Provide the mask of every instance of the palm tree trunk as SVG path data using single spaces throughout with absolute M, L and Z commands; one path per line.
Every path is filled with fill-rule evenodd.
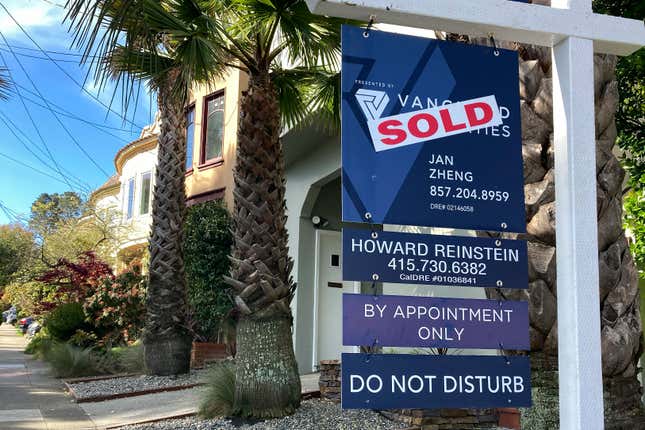
M 531 429 L 558 428 L 558 415 L 553 413 L 558 408 L 557 349 L 558 345 L 555 228 L 556 219 L 552 107 L 551 52 L 548 48 L 524 45 L 515 47 L 510 44 L 504 47 L 518 49 L 520 57 L 520 84 L 527 232 L 529 256 L 529 291 L 514 290 L 502 290 L 503 298 L 515 300 L 529 300 L 530 333 L 534 407 L 526 410 L 523 416 L 523 428 Z M 616 140 L 615 114 L 618 101 L 617 85 L 614 72 L 616 57 L 598 54 L 594 58 L 595 80 L 597 204 L 599 257 L 602 359 L 606 429 L 637 428 L 645 426 L 641 413 L 641 386 L 637 378 L 637 364 L 641 354 L 642 333 L 639 304 L 638 275 L 622 227 L 622 187 L 624 172 L 612 150 Z M 488 292 L 490 298 L 499 298 L 498 292 L 492 290 Z
M 248 90 L 242 99 L 235 171 L 234 176 L 235 182 L 233 220 L 234 240 L 230 283 L 236 291 L 235 301 L 241 315 L 237 333 L 236 382 L 234 409 L 238 415 L 262 418 L 283 416 L 294 412 L 300 403 L 300 382 L 292 341 L 292 318 L 290 304 L 295 288 L 290 274 L 293 263 L 288 254 L 285 204 L 285 168 L 280 136 L 280 115 L 276 93 L 267 75 L 251 77 Z
M 182 246 L 185 209 L 184 171 L 186 152 L 186 141 L 185 134 L 186 124 L 183 104 L 175 102 L 170 96 L 172 76 L 158 87 L 158 105 L 161 123 L 158 144 L 158 158 L 153 195 L 152 212 L 152 228 L 150 242 L 150 255 L 149 278 L 146 301 L 146 324 L 143 338 L 146 368 L 150 374 L 165 375 L 184 373 L 189 371 L 192 339 L 187 326 L 186 287 Z

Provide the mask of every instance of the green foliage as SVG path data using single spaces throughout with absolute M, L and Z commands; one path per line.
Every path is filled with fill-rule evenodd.
M 110 373 L 103 358 L 94 352 L 92 348 L 81 348 L 69 343 L 64 343 L 54 342 L 44 355 L 45 360 L 50 364 L 53 376 L 62 378 L 90 376 Z
M 224 205 L 218 202 L 208 202 L 190 207 L 185 221 L 184 257 L 189 299 L 196 325 L 195 329 L 197 337 L 203 340 L 212 341 L 217 341 L 223 319 L 233 306 L 229 290 L 222 277 L 229 273 L 229 255 L 232 242 L 232 236 L 230 230 L 230 217 Z
M 78 193 L 69 191 L 60 194 L 56 193 L 49 194 L 45 193 L 41 194 L 34 202 L 31 207 L 31 212 L 29 224 L 31 230 L 41 237 L 43 237 L 56 231 L 61 224 L 67 220 L 79 218 L 82 213 L 84 202 Z
M 640 191 L 632 190 L 624 197 L 625 215 L 625 226 L 634 240 L 631 243 L 631 249 L 638 267 L 641 278 L 645 279 L 645 191 Z
M 48 314 L 45 318 L 44 325 L 53 338 L 60 341 L 67 341 L 79 330 L 87 329 L 88 324 L 85 321 L 85 313 L 84 315 L 82 304 L 73 302 L 60 305 Z
M 53 344 L 54 342 L 53 340 L 44 327 L 30 340 L 24 351 L 25 354 L 32 355 L 36 358 L 43 359 Z
M 112 348 L 111 353 L 113 354 L 117 366 L 120 371 L 128 373 L 145 373 L 145 365 L 143 344 L 139 342 L 129 346 Z
M 115 277 L 104 277 L 94 287 L 92 292 L 85 300 L 83 307 L 86 315 L 101 335 L 101 343 L 116 345 L 133 341 L 139 337 L 145 322 L 145 310 L 146 278 L 136 268 L 123 272 Z
M 3 295 L 3 302 L 9 303 L 15 305 L 19 311 L 19 315 L 28 316 L 39 315 L 41 311 L 41 303 L 53 301 L 57 290 L 55 287 L 38 281 L 31 281 L 29 282 L 15 282 L 6 286 Z
M 233 407 L 235 392 L 235 381 L 236 381 L 234 365 L 232 361 L 223 361 L 213 366 L 209 373 L 206 385 L 206 389 L 203 393 L 199 409 L 199 416 L 206 418 L 212 418 L 226 416 L 230 416 L 233 411 Z
M 70 337 L 69 342 L 71 344 L 78 347 L 85 348 L 90 347 L 96 345 L 98 338 L 94 333 L 79 329 Z
M 36 245 L 33 234 L 19 225 L 0 225 L 0 287 L 8 284 L 15 279 L 20 272 L 28 267 L 35 255 Z

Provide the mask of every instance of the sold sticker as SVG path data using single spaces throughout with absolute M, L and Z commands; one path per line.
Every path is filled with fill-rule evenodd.
M 368 125 L 374 147 L 377 152 L 454 135 L 466 133 L 481 129 L 503 124 L 501 113 L 494 95 L 487 96 L 411 112 L 404 113 L 382 118 L 375 118 L 377 111 L 368 116 Z

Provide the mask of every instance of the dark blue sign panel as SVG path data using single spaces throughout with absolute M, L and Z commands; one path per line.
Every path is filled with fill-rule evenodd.
M 342 35 L 342 185 L 343 220 L 349 222 L 366 222 L 519 232 L 525 232 L 525 223 L 517 51 L 499 49 L 496 56 L 493 48 L 388 33 L 371 30 L 366 38 L 363 29 L 344 25 Z
M 473 356 L 369 354 L 346 354 L 342 355 L 342 408 L 347 409 L 383 409 L 416 408 L 430 409 L 439 408 L 462 408 L 527 407 L 531 406 L 530 367 L 528 357 L 522 356 L 503 357 L 499 356 Z
M 529 350 L 528 320 L 528 302 L 469 299 L 452 299 L 446 298 L 347 294 L 343 294 L 343 345 L 359 345 L 368 346 L 375 345 L 396 347 L 475 348 L 500 349 L 500 344 L 505 349 Z
M 413 284 L 516 288 L 524 289 L 528 287 L 527 244 L 522 240 L 513 240 L 390 232 L 371 232 L 367 230 L 343 228 L 343 279 L 349 281 L 374 281 Z

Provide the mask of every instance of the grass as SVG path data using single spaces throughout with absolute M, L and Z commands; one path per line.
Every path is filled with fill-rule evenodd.
M 204 418 L 212 418 L 226 416 L 231 416 L 233 409 L 235 386 L 235 371 L 234 364 L 229 361 L 223 361 L 214 366 L 209 373 L 206 385 L 207 388 L 202 397 L 199 409 L 199 415 Z
M 143 345 L 139 342 L 129 346 L 112 348 L 111 353 L 113 356 L 119 370 L 128 373 L 145 373 L 145 366 Z
M 106 373 L 101 358 L 96 355 L 92 348 L 82 348 L 66 343 L 61 343 L 55 342 L 44 354 L 45 360 L 50 364 L 53 375 L 61 378 L 91 376 Z

